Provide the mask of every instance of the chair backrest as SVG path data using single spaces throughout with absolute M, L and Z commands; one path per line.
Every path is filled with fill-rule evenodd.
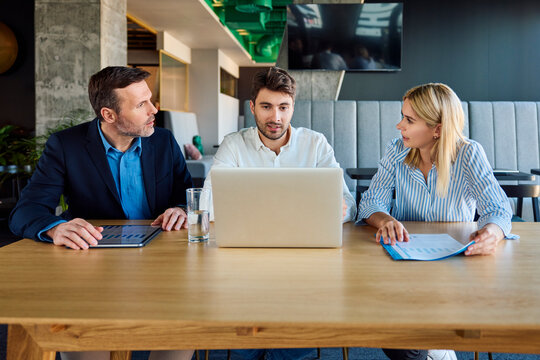
M 194 113 L 174 111 L 163 111 L 164 127 L 171 131 L 180 147 L 184 157 L 185 155 L 184 144 L 191 144 L 194 136 L 199 134 L 196 115 Z
M 295 104 L 295 109 L 292 121 L 293 126 L 310 128 L 324 134 L 329 142 L 336 149 L 336 158 L 344 168 L 351 167 L 376 167 L 390 139 L 399 136 L 399 132 L 394 129 L 400 118 L 401 101 L 353 101 L 299 100 Z M 493 168 L 526 171 L 540 166 L 540 102 L 500 101 L 461 101 L 465 116 L 464 135 L 479 142 L 483 146 L 489 161 Z M 255 126 L 254 118 L 249 108 L 249 100 L 244 103 L 245 127 Z
M 484 149 L 491 165 L 498 169 L 512 169 L 526 172 L 540 165 L 540 102 L 472 101 L 469 102 L 470 124 L 470 138 L 479 142 Z
M 510 198 L 517 198 L 516 215 L 520 218 L 522 217 L 523 203 L 524 198 L 532 198 L 533 217 L 535 222 L 540 221 L 540 210 L 539 205 L 540 189 L 540 185 L 534 184 L 520 184 L 518 185 L 501 185 L 501 187 L 506 194 Z
M 364 168 L 377 167 L 379 159 L 383 156 L 386 147 L 390 139 L 401 136 L 395 126 L 400 120 L 401 101 L 360 101 L 296 100 L 292 126 L 309 128 L 324 134 L 335 152 L 336 159 L 342 168 Z M 464 135 L 482 144 L 492 168 L 518 170 L 528 173 L 531 168 L 540 168 L 540 102 L 480 101 L 461 102 L 465 117 Z M 245 126 L 256 126 L 249 107 L 249 101 L 244 102 Z M 524 211 L 524 218 L 531 219 L 531 210 L 527 199 Z M 345 177 L 349 189 L 354 190 L 357 182 Z M 359 180 L 358 185 L 368 185 L 369 181 Z M 505 183 L 517 185 L 518 181 Z M 536 183 L 540 183 L 540 177 L 538 175 Z
M 386 148 L 390 140 L 400 136 L 400 132 L 396 129 L 396 125 L 400 120 L 402 101 L 362 101 L 342 100 L 338 101 L 324 100 L 296 100 L 294 112 L 291 122 L 294 127 L 305 127 L 324 134 L 327 140 L 334 150 L 336 159 L 343 169 L 354 168 L 377 167 L 379 159 L 383 156 Z M 245 101 L 244 105 L 245 127 L 255 126 L 255 121 L 249 107 L 249 101 Z M 467 103 L 462 101 L 465 117 L 465 127 L 464 132 L 468 137 L 469 131 L 469 115 Z M 354 189 L 356 182 L 345 176 L 346 183 L 349 189 Z

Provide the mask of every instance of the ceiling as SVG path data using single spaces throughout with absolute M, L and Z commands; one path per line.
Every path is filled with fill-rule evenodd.
M 128 50 L 151 50 L 155 51 L 157 46 L 157 38 L 156 34 L 147 29 L 131 19 L 129 16 L 127 19 L 127 30 Z
M 250 54 L 253 60 L 257 62 L 275 62 L 277 59 L 287 20 L 287 5 L 291 3 L 291 0 L 204 0 L 213 10 L 218 16 L 222 24 L 229 28 L 236 38 Z
M 235 0 L 127 0 L 127 13 L 151 27 L 157 31 L 165 31 L 192 49 L 219 49 L 228 56 L 240 66 L 260 66 L 267 65 L 277 57 L 275 49 L 282 42 L 278 35 L 283 33 L 283 28 L 279 29 L 278 21 L 285 18 L 281 13 L 291 1 L 287 0 L 274 0 L 274 10 L 259 18 L 257 14 L 239 14 L 234 8 Z M 263 40 L 266 47 L 262 47 L 262 54 L 273 55 L 264 57 L 257 53 L 257 43 L 266 35 L 268 36 Z

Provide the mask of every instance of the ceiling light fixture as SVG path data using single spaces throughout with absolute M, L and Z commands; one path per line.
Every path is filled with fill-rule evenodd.
M 272 0 L 237 0 L 235 8 L 237 11 L 247 13 L 257 13 L 271 11 L 272 9 Z

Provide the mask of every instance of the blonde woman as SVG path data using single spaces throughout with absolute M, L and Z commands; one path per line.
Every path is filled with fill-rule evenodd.
M 377 228 L 376 241 L 393 244 L 397 241 L 408 241 L 408 232 L 400 221 L 473 221 L 476 209 L 480 216 L 477 230 L 469 237 L 476 242 L 467 248 L 465 255 L 492 254 L 496 251 L 498 242 L 510 233 L 512 214 L 507 197 L 496 180 L 481 144 L 463 137 L 464 115 L 459 98 L 446 84 L 431 83 L 412 88 L 403 96 L 402 119 L 396 126 L 403 136 L 390 142 L 368 189 L 362 196 L 358 212 L 358 218 Z M 453 352 L 440 351 L 390 350 L 383 350 L 392 359 L 431 359 L 455 359 Z M 394 191 L 396 199 L 390 215 L 390 210 Z

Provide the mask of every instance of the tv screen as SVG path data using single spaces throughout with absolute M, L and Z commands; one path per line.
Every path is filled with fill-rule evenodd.
M 402 26 L 403 3 L 369 3 L 367 4 L 322 4 L 288 5 L 287 14 L 288 46 L 288 65 L 291 70 L 313 69 L 363 71 L 396 71 L 401 70 Z

